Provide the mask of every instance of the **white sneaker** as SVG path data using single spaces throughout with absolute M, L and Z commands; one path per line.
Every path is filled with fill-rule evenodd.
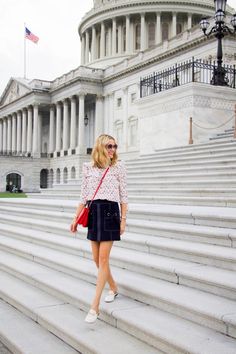
M 85 319 L 85 322 L 90 323 L 94 323 L 97 319 L 99 315 L 99 313 L 96 313 L 96 311 L 92 309 L 90 309 Z
M 112 290 L 109 290 L 108 295 L 106 296 L 104 301 L 109 303 L 114 301 L 116 299 L 114 298 L 118 296 L 118 295 L 117 291 L 115 294 Z

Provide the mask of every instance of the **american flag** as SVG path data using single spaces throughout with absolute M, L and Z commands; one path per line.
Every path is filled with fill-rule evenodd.
M 39 37 L 38 37 L 31 32 L 26 26 L 25 29 L 25 38 L 26 38 L 34 42 L 35 43 L 37 43 L 39 41 Z

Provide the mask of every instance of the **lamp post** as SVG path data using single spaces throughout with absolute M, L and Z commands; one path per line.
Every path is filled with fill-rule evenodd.
M 208 20 L 204 17 L 200 22 L 200 26 L 204 34 L 208 37 L 213 33 L 217 39 L 218 43 L 217 50 L 217 66 L 218 67 L 214 68 L 213 75 L 211 82 L 213 85 L 226 86 L 228 85 L 228 81 L 225 77 L 226 72 L 222 65 L 222 59 L 223 55 L 222 46 L 222 40 L 225 34 L 231 34 L 236 33 L 236 14 L 232 15 L 231 24 L 233 27 L 233 29 L 228 27 L 225 23 L 224 18 L 225 20 L 225 14 L 226 4 L 227 0 L 214 0 L 215 4 L 215 24 L 207 34 L 207 30 L 210 24 Z

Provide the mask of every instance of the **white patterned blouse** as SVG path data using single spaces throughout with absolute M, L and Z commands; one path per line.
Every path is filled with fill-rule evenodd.
M 114 201 L 122 204 L 124 203 L 128 203 L 127 188 L 126 190 L 127 184 L 126 168 L 123 162 L 119 161 L 114 166 L 110 166 L 109 170 L 106 175 L 94 199 L 105 199 L 110 201 Z M 106 169 L 107 168 L 100 168 L 92 166 L 92 162 L 84 162 L 82 169 L 82 181 L 81 188 L 80 203 L 85 204 L 87 200 L 91 200 L 93 196 Z

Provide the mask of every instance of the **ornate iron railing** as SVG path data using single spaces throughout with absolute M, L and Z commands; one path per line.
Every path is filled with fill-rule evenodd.
M 216 69 L 217 65 L 215 62 L 207 61 L 199 59 L 194 60 L 194 57 L 191 60 L 181 63 L 159 72 L 155 72 L 148 76 L 141 78 L 140 83 L 140 98 L 147 96 L 163 91 L 179 86 L 192 82 L 195 82 L 214 85 L 214 76 L 213 74 Z M 224 65 L 223 67 L 225 71 L 225 76 L 228 86 L 232 88 L 236 88 L 236 70 L 235 65 L 232 66 L 228 65 Z

